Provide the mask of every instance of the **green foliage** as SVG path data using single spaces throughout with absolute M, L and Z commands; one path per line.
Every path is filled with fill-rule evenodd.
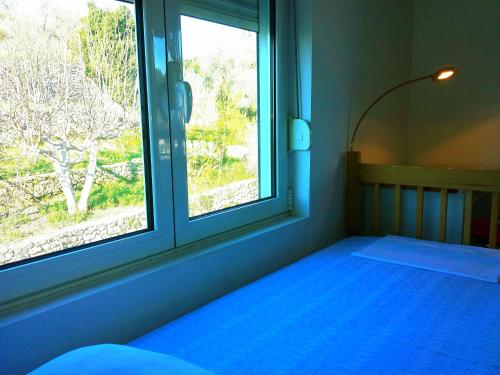
M 54 172 L 53 163 L 46 158 L 40 156 L 36 162 L 31 158 L 20 156 L 18 150 L 13 148 L 2 148 L 0 156 L 0 179 L 11 179 L 20 176 L 41 174 Z M 100 148 L 98 155 L 98 160 L 97 164 L 100 166 L 113 164 L 140 158 L 142 158 L 142 135 L 140 129 L 126 130 L 116 139 L 109 142 L 108 148 Z M 84 160 L 79 163 L 73 165 L 71 169 L 74 170 L 84 168 L 88 165 L 88 160 Z
M 98 160 L 97 164 L 101 166 L 104 165 L 108 165 L 118 163 L 125 161 L 130 161 L 138 158 L 142 158 L 142 134 L 140 129 L 134 129 L 132 130 L 124 131 L 119 137 L 111 142 L 109 147 L 100 149 L 98 155 Z
M 249 128 L 256 125 L 256 109 L 239 105 L 244 95 L 236 86 L 234 74 L 235 61 L 231 59 L 213 59 L 207 71 L 203 71 L 199 62 L 195 58 L 184 63 L 184 69 L 189 70 L 203 77 L 205 87 L 215 90 L 215 105 L 217 113 L 217 120 L 209 126 L 203 126 L 192 124 L 187 127 L 186 136 L 187 140 L 203 142 L 214 145 L 215 153 L 211 156 L 203 156 L 189 155 L 188 160 L 189 186 L 190 194 L 194 194 L 244 179 L 255 178 L 255 172 L 250 170 L 244 160 L 228 157 L 227 148 L 231 145 L 244 145 L 248 142 L 246 138 Z M 213 202 L 200 202 L 200 205 L 208 211 Z
M 89 211 L 76 213 L 71 215 L 67 212 L 66 202 L 62 200 L 60 196 L 45 200 L 45 202 L 39 205 L 39 211 L 41 215 L 45 217 L 50 224 L 56 225 L 60 224 L 79 223 L 88 219 L 96 212 L 108 208 L 123 206 L 135 206 L 144 204 L 144 185 L 141 178 L 130 180 L 110 181 L 101 185 L 95 186 L 89 199 Z
M 256 177 L 256 172 L 249 167 L 246 160 L 228 157 L 227 148 L 233 145 L 248 146 L 247 134 L 250 130 L 255 131 L 257 112 L 255 98 L 251 98 L 250 90 L 240 87 L 238 76 L 240 62 L 223 56 L 213 58 L 208 65 L 198 59 L 184 60 L 184 69 L 201 77 L 205 89 L 210 90 L 211 97 L 215 97 L 216 120 L 211 124 L 190 124 L 187 128 L 186 139 L 212 144 L 215 149 L 214 155 L 192 156 L 188 157 L 189 193 L 197 193 L 238 181 Z M 69 44 L 69 48 L 76 63 L 82 62 L 87 76 L 102 90 L 106 90 L 115 102 L 125 107 L 133 106 L 137 91 L 137 64 L 134 17 L 126 7 L 122 6 L 112 10 L 102 10 L 90 1 L 88 16 L 82 19 Z M 89 211 L 69 216 L 62 194 L 47 200 L 37 206 L 41 215 L 49 224 L 58 226 L 83 221 L 109 208 L 140 205 L 144 205 L 144 186 L 142 175 L 131 180 L 115 179 L 93 186 L 88 203 Z M 118 138 L 99 143 L 98 166 L 114 164 L 142 157 L 142 135 L 140 129 L 124 131 Z M 15 154 L 0 157 L 0 176 L 14 177 L 17 172 L 35 174 L 53 171 L 52 163 L 42 158 L 35 163 L 21 157 L 16 150 L 11 150 Z M 17 228 L 30 223 L 22 223 L 27 218 L 20 216 L 16 225 L 3 225 L 9 221 L 0 220 L 0 231 L 10 238 L 24 238 Z M 203 196 L 199 204 L 209 212 L 215 202 L 213 197 Z M 88 162 L 84 161 L 73 166 L 72 169 L 84 168 Z
M 144 184 L 142 178 L 137 178 L 130 181 L 111 181 L 94 188 L 89 199 L 89 208 L 92 210 L 112 207 L 142 205 L 144 204 Z
M 123 106 L 128 107 L 132 106 L 136 97 L 137 62 L 135 32 L 135 22 L 134 17 L 126 6 L 121 6 L 113 10 L 105 10 L 96 6 L 93 2 L 88 2 L 88 15 L 82 19 L 82 24 L 73 38 L 69 47 L 75 57 L 81 56 L 87 76 L 95 80 L 99 87 L 106 89 L 113 100 Z
M 51 224 L 58 224 L 62 223 L 66 224 L 71 223 L 79 223 L 84 221 L 90 217 L 92 213 L 86 212 L 77 212 L 73 214 L 69 214 L 65 207 L 64 209 L 51 211 L 46 215 L 47 221 Z
M 54 171 L 52 163 L 45 158 L 41 157 L 35 162 L 30 158 L 24 157 L 20 155 L 18 150 L 13 148 L 4 149 L 0 157 L 0 179 L 11 179 L 19 176 L 32 175 L 44 173 L 50 173 Z
M 74 223 L 79 223 L 85 220 L 91 216 L 91 212 L 78 212 L 74 214 L 69 214 L 67 211 L 66 202 L 58 197 L 52 199 L 48 199 L 43 203 L 38 206 L 39 212 L 47 221 L 49 223 L 53 225 L 61 224 Z
M 183 68 L 186 70 L 191 71 L 198 75 L 204 74 L 203 73 L 201 65 L 201 64 L 197 58 L 194 58 L 190 59 L 184 59 L 183 64 Z
M 247 95 L 236 87 L 237 77 L 234 76 L 237 62 L 232 59 L 215 59 L 211 64 L 207 74 L 210 78 L 206 80 L 207 84 L 212 85 L 217 81 L 216 92 L 216 100 L 217 120 L 214 126 L 218 130 L 217 139 L 218 146 L 242 144 L 246 144 L 245 132 L 249 125 L 256 125 L 256 109 L 243 106 L 239 103 Z
M 188 158 L 189 188 L 190 194 L 194 194 L 205 191 L 208 189 L 214 188 L 235 182 L 247 179 L 255 178 L 255 172 L 249 170 L 245 161 L 241 159 L 226 157 L 220 161 L 216 158 L 201 156 Z
M 42 226 L 47 224 L 54 227 L 61 227 L 70 224 L 75 224 L 83 222 L 106 209 L 115 207 L 130 206 L 142 206 L 144 203 L 144 184 L 142 178 L 138 178 L 131 180 L 110 181 L 95 187 L 89 199 L 89 211 L 72 214 L 68 213 L 65 200 L 61 195 L 52 198 L 48 198 L 37 205 L 39 214 L 37 216 L 40 222 L 33 225 L 34 218 L 24 214 L 13 215 L 9 217 L 0 218 L 0 243 L 21 240 L 38 232 Z
M 2 148 L 2 153 L 0 159 L 0 179 L 6 180 L 29 175 L 36 175 L 46 173 L 54 173 L 53 163 L 41 156 L 35 163 L 31 158 L 20 156 L 18 150 L 13 148 Z M 99 151 L 97 164 L 100 166 L 108 165 L 128 161 L 142 157 L 142 135 L 140 129 L 126 130 L 116 139 L 111 141 L 107 148 L 103 148 Z M 76 170 L 86 168 L 88 161 L 84 160 L 72 166 L 71 170 Z

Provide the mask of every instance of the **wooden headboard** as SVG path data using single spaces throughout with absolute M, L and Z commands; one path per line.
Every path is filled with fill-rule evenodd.
M 500 205 L 500 171 L 424 167 L 400 165 L 386 165 L 364 164 L 360 163 L 360 152 L 351 151 L 346 153 L 346 220 L 348 235 L 362 235 L 362 227 L 361 186 L 366 184 L 373 186 L 372 234 L 378 235 L 380 231 L 380 186 L 389 186 L 394 188 L 394 226 L 393 233 L 399 235 L 401 228 L 401 189 L 416 189 L 417 194 L 415 238 L 423 238 L 423 216 L 424 190 L 440 191 L 439 236 L 439 241 L 446 242 L 446 227 L 448 211 L 448 194 L 450 190 L 464 191 L 465 197 L 462 244 L 470 244 L 471 234 L 472 206 L 473 192 L 481 192 L 491 194 L 489 247 L 497 248 L 497 233 Z

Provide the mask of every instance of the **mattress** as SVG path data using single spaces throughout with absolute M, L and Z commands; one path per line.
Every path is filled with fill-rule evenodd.
M 356 257 L 349 254 L 368 245 L 376 239 L 357 237 L 346 239 L 223 297 L 128 344 L 132 346 L 175 356 L 218 374 L 493 374 L 500 374 L 500 285 L 448 274 Z

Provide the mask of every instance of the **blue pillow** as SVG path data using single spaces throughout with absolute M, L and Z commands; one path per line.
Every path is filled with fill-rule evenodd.
M 214 375 L 213 373 L 188 362 L 172 356 L 126 346 L 111 344 L 103 344 L 80 348 L 66 353 L 50 361 L 30 373 L 34 375 L 59 375 L 57 374 L 102 375 L 116 374 L 125 375 L 153 375 L 157 374 L 188 375 Z

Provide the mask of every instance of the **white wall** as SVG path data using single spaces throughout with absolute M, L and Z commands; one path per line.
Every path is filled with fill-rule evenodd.
M 352 101 L 349 119 L 351 131 L 363 112 L 378 96 L 391 87 L 410 79 L 413 1 L 409 0 L 386 0 L 382 1 L 363 1 L 345 2 L 346 4 L 355 3 L 359 9 L 354 11 L 358 20 L 354 26 L 359 39 L 359 47 L 351 63 L 355 65 L 355 73 L 350 89 Z M 374 107 L 364 119 L 356 138 L 355 150 L 361 151 L 361 162 L 404 164 L 407 157 L 407 146 L 406 141 L 408 124 L 409 88 L 401 88 L 386 97 Z
M 430 73 L 445 65 L 455 65 L 461 73 L 452 81 L 438 85 L 428 81 L 420 82 L 390 94 L 370 112 L 360 129 L 355 148 L 361 152 L 363 162 L 376 163 L 398 163 L 431 166 L 500 169 L 500 91 L 498 87 L 500 80 L 500 2 L 496 0 L 423 0 L 389 1 L 367 2 L 358 18 L 364 21 L 356 26 L 360 32 L 362 49 L 358 53 L 359 75 L 353 79 L 352 96 L 352 106 L 349 121 L 352 127 L 368 104 L 381 92 L 395 84 Z M 361 2 L 344 2 L 353 8 Z
M 458 67 L 460 73 L 454 80 L 440 86 L 427 83 L 412 86 L 408 136 L 408 162 L 412 164 L 457 167 L 500 169 L 500 23 L 500 0 L 414 0 L 412 75 L 416 76 L 428 73 L 441 66 L 451 64 Z
M 400 23 L 384 22 L 372 15 L 374 11 L 381 16 L 387 12 L 392 13 L 400 3 L 396 1 L 379 1 L 375 10 L 370 0 L 298 0 L 301 52 L 301 64 L 310 78 L 303 83 L 304 118 L 311 120 L 313 148 L 310 153 L 298 153 L 291 158 L 295 165 L 291 181 L 295 186 L 302 212 L 309 212 L 309 218 L 290 224 L 259 232 L 190 256 L 181 256 L 173 261 L 161 260 L 144 269 L 80 290 L 73 291 L 64 297 L 56 297 L 36 306 L 26 306 L 18 312 L 0 318 L 0 372 L 8 374 L 22 373 L 65 351 L 84 345 L 106 342 L 124 343 L 216 298 L 252 281 L 340 238 L 344 232 L 344 154 L 347 142 L 347 126 L 354 107 L 360 103 L 360 91 L 377 92 L 380 87 L 379 80 L 394 79 L 392 70 L 385 69 L 392 57 L 380 52 L 361 58 L 361 52 L 375 40 L 384 39 L 384 45 L 392 45 L 388 39 L 394 38 L 394 43 L 403 43 L 404 39 L 399 36 Z M 358 80 L 370 68 L 372 73 L 364 77 L 362 87 Z

